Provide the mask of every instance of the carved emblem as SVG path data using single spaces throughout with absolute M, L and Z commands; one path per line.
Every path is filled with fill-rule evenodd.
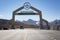
M 30 9 L 31 4 L 29 2 L 25 2 L 24 4 L 24 8 L 27 10 Z

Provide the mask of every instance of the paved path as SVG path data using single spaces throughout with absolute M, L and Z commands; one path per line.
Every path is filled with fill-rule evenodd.
M 47 30 L 43 30 L 35 29 L 17 29 L 13 30 L 0 30 L 0 40 L 60 40 L 60 31 Z

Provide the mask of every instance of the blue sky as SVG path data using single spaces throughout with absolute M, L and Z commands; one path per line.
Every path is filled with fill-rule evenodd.
M 0 0 L 0 19 L 9 19 L 9 21 L 12 17 L 12 12 L 23 5 L 25 2 L 29 2 L 32 6 L 42 11 L 42 14 L 43 18 L 49 21 L 54 21 L 52 20 L 58 19 L 59 21 L 60 17 L 60 0 Z M 28 16 L 20 15 L 22 16 L 18 16 L 14 17 L 17 18 L 14 20 L 22 20 L 20 21 L 31 19 L 38 21 L 39 21 L 39 16 L 35 15 L 36 16 L 32 15 L 34 16 L 30 15 L 32 16 Z

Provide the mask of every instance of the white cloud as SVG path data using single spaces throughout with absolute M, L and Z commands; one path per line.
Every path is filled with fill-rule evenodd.
M 3 15 L 0 15 L 0 18 L 3 18 Z

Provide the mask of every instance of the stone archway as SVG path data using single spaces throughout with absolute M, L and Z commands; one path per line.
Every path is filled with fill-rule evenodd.
M 36 11 L 39 16 L 40 20 L 40 28 L 43 29 L 43 25 L 42 20 L 43 22 L 42 16 L 42 12 L 39 10 L 28 4 L 28 2 L 23 3 L 26 5 L 23 5 L 23 6 L 19 8 L 14 11 L 13 10 L 12 19 L 12 27 L 16 28 L 14 27 L 15 21 L 15 15 L 20 15 L 18 14 L 16 13 L 24 8 L 24 7 L 29 8 L 35 11 Z

